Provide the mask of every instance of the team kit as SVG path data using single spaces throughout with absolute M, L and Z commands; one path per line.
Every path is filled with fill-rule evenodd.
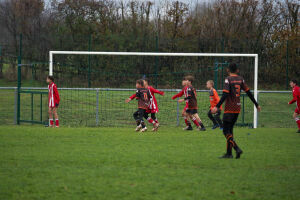
M 212 130 L 213 129 L 221 128 L 226 139 L 226 153 L 219 158 L 233 158 L 232 149 L 234 149 L 236 153 L 236 159 L 240 158 L 243 152 L 234 140 L 233 133 L 234 126 L 238 118 L 241 108 L 240 97 L 242 90 L 246 93 L 257 109 L 260 113 L 261 108 L 251 92 L 244 79 L 239 75 L 239 69 L 235 63 L 231 63 L 227 69 L 228 75 L 225 79 L 223 93 L 221 99 L 214 87 L 214 83 L 211 79 L 207 81 L 206 86 L 209 91 L 210 108 L 207 115 L 213 124 Z M 145 132 L 148 130 L 144 120 L 153 125 L 152 131 L 156 132 L 159 128 L 159 122 L 156 115 L 159 111 L 158 104 L 154 94 L 164 95 L 164 92 L 156 89 L 149 85 L 149 80 L 145 78 L 136 81 L 136 93 L 125 100 L 126 104 L 135 99 L 137 100 L 137 111 L 133 113 L 133 117 L 137 125 L 135 131 L 140 132 Z M 192 121 L 198 131 L 206 131 L 206 128 L 203 123 L 198 114 L 198 110 L 196 89 L 193 86 L 194 77 L 190 75 L 183 77 L 182 84 L 182 90 L 171 98 L 174 100 L 183 97 L 177 101 L 181 103 L 185 102 L 185 106 L 182 112 L 182 116 L 185 122 L 186 127 L 182 130 L 189 131 L 193 131 Z M 59 127 L 58 110 L 60 99 L 56 84 L 55 85 L 53 76 L 48 76 L 47 79 L 49 96 L 48 100 L 49 112 L 49 127 Z M 300 88 L 295 80 L 290 81 L 290 85 L 293 90 L 293 99 L 288 104 L 296 103 L 296 108 L 293 115 L 298 127 L 298 133 L 300 133 Z M 222 111 L 224 112 L 222 121 L 220 116 Z M 225 102 L 224 106 L 221 105 Z

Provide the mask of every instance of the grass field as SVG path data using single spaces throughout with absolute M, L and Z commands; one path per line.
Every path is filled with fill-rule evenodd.
M 262 128 L 257 130 L 244 128 L 236 129 L 235 134 L 237 142 L 245 152 L 240 160 L 221 160 L 217 158 L 225 152 L 225 140 L 220 130 L 203 132 L 184 132 L 179 128 L 170 128 L 162 127 L 158 133 L 154 134 L 150 132 L 141 134 L 133 132 L 134 127 L 130 128 L 62 128 L 58 129 L 42 128 L 38 126 L 0 126 L 0 199 L 131 199 L 171 199 L 197 199 L 214 200 L 218 199 L 269 200 L 300 199 L 300 135 L 295 133 L 295 129 L 272 129 Z

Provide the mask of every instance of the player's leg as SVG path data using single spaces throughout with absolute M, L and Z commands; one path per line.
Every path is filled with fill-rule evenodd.
M 221 118 L 220 117 L 221 113 L 220 109 L 215 115 L 214 117 L 218 124 L 221 129 L 223 128 L 223 124 Z
M 182 112 L 182 116 L 184 119 L 186 126 L 183 130 L 193 130 L 193 129 L 189 120 L 190 119 L 188 113 L 187 115 L 185 108 Z
M 137 112 L 134 112 L 133 116 L 137 124 L 136 131 L 138 131 L 142 128 L 141 123 L 141 121 L 139 119 L 139 110 L 135 111 Z
M 48 110 L 49 118 L 49 127 L 53 127 L 54 126 L 53 115 L 53 108 L 51 107 L 50 106 Z
M 208 114 L 207 114 L 209 118 L 213 123 L 213 125 L 212 129 L 216 129 L 218 127 L 218 123 L 211 112 L 211 110 L 209 110 Z
M 158 121 L 156 117 L 156 113 L 154 112 L 152 113 L 151 114 L 151 119 L 154 120 L 153 128 L 152 131 L 157 131 L 159 127 L 159 125 Z
M 230 132 L 231 126 L 231 122 L 229 120 L 225 120 L 229 117 L 225 114 L 224 113 L 223 126 L 223 133 L 226 139 L 226 154 L 225 154 L 221 157 L 219 158 L 233 158 L 232 153 L 232 146 L 228 139 L 229 139 Z
M 142 127 L 141 132 L 143 132 L 147 131 L 147 128 L 143 119 L 146 114 L 147 114 L 145 109 L 139 109 L 139 119 L 141 126 Z
M 197 112 L 197 110 L 195 110 L 194 112 L 193 110 L 192 119 L 194 123 L 199 129 L 200 131 L 204 131 L 206 130 L 204 125 L 201 120 Z
M 59 120 L 57 111 L 58 107 L 54 107 L 53 110 L 53 114 L 55 118 L 55 127 L 58 128 L 59 126 Z
M 232 120 L 231 126 L 230 128 L 230 132 L 231 138 L 230 136 L 229 141 L 236 152 L 236 157 L 238 160 L 243 152 L 238 146 L 234 139 L 233 134 L 233 129 L 236 122 L 238 118 L 238 115 L 240 114 L 231 114 L 233 115 Z
M 299 114 L 300 116 L 300 111 L 297 107 L 293 115 L 293 117 L 295 120 L 298 126 L 298 133 L 300 133 L 300 119 Z

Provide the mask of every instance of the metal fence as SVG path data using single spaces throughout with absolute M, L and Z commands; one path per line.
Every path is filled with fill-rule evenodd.
M 125 100 L 135 92 L 135 89 L 121 89 L 99 88 L 60 88 L 61 103 L 58 111 L 60 120 L 62 126 L 71 126 L 69 127 L 84 126 L 92 127 L 99 126 L 110 126 L 127 127 L 134 126 L 135 123 L 132 116 L 137 107 L 137 103 L 132 101 L 126 105 Z M 291 92 L 287 91 L 259 91 L 259 102 L 262 107 L 262 111 L 258 117 L 258 127 L 283 127 L 287 128 L 296 126 L 292 117 L 294 106 L 287 104 L 291 97 Z M 48 88 L 23 88 L 22 90 L 36 91 L 39 95 L 33 95 L 30 93 L 20 93 L 20 115 L 21 123 L 27 121 L 36 121 L 40 120 L 47 123 L 48 119 L 47 94 L 42 98 L 39 92 L 46 92 Z M 183 126 L 184 124 L 181 114 L 184 105 L 170 98 L 181 90 L 165 89 L 165 96 L 155 95 L 158 101 L 160 112 L 156 115 L 163 126 Z M 0 87 L 0 124 L 16 124 L 17 120 L 17 87 Z M 243 95 L 241 99 L 243 105 L 241 114 L 239 118 L 238 125 L 251 125 L 253 122 L 253 104 L 247 96 Z M 207 90 L 198 90 L 197 94 L 199 105 L 199 115 L 206 125 L 210 126 L 211 123 L 207 116 L 209 108 L 209 99 Z

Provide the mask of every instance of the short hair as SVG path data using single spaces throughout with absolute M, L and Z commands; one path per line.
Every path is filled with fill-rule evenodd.
M 140 79 L 136 81 L 136 83 L 142 86 L 144 86 L 144 83 L 142 79 Z
M 289 82 L 292 82 L 297 85 L 298 85 L 298 84 L 297 80 L 294 79 Z
M 46 77 L 51 80 L 53 82 L 54 81 L 54 77 L 50 75 Z
M 149 84 L 150 80 L 147 78 L 142 79 Z
M 229 71 L 232 73 L 236 73 L 238 69 L 238 68 L 236 63 L 230 63 L 229 66 Z
M 191 82 L 192 84 L 194 80 L 194 76 L 190 75 L 186 75 L 188 76 L 185 76 L 184 80 L 187 80 Z
M 211 80 L 206 81 L 209 82 L 214 88 L 214 82 L 215 81 Z

